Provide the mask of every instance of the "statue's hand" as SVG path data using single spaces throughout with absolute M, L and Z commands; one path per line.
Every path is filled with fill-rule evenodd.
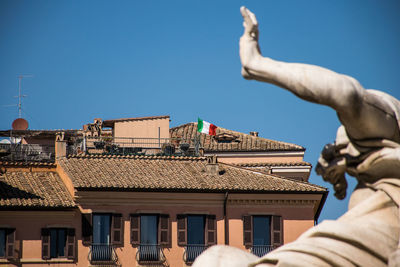
M 243 24 L 244 28 L 244 32 L 240 40 L 240 57 L 242 65 L 242 74 L 244 78 L 248 79 L 252 79 L 251 70 L 255 64 L 255 62 L 261 55 L 258 43 L 258 23 L 254 14 L 247 9 L 246 7 L 242 6 L 240 10 L 244 20 Z
M 240 9 L 242 15 L 244 20 L 243 25 L 245 30 L 244 35 L 247 35 L 252 38 L 256 40 L 258 40 L 258 23 L 256 18 L 254 14 L 245 7 L 243 5 Z

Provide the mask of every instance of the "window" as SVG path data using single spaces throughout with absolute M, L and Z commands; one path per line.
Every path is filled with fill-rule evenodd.
M 138 262 L 142 263 L 151 262 L 163 262 L 165 259 L 162 248 L 165 247 L 171 247 L 170 226 L 169 215 L 165 214 L 131 214 L 131 242 L 133 246 L 138 247 L 136 258 Z
M 15 240 L 15 229 L 7 228 L 1 228 L 0 231 L 0 258 L 14 259 L 14 250 L 15 244 L 14 246 Z
M 121 214 L 105 214 L 99 213 L 97 214 L 82 214 L 82 241 L 84 246 L 89 246 L 93 244 L 102 244 L 123 245 L 123 223 Z
M 94 214 L 93 217 L 93 244 L 110 244 L 111 238 L 110 240 L 111 230 L 111 216 L 108 214 Z
M 251 250 L 252 253 L 260 257 L 264 255 L 282 244 L 282 221 L 281 216 L 275 216 L 256 215 L 252 216 L 243 216 L 244 241 L 244 245 Z
M 209 246 L 216 244 L 217 235 L 216 228 L 216 219 L 215 215 L 177 215 L 178 225 L 178 245 L 185 247 L 185 253 L 184 258 L 186 262 L 193 262 L 197 256 L 198 256 Z
M 123 226 L 122 215 L 120 214 L 94 213 L 96 214 L 82 214 L 82 241 L 83 245 L 90 246 L 90 253 L 89 258 L 91 262 L 117 262 L 117 257 L 114 246 L 123 245 Z
M 58 258 L 62 258 L 75 259 L 75 229 L 69 228 L 44 228 L 41 230 L 42 242 L 42 258 L 45 259 Z
M 7 230 L 3 229 L 0 229 L 0 257 L 3 258 L 6 256 L 6 235 L 5 231 Z

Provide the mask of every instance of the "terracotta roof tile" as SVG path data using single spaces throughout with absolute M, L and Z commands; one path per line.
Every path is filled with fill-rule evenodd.
M 207 152 L 240 151 L 304 151 L 305 149 L 301 146 L 294 144 L 278 141 L 268 139 L 238 132 L 218 127 L 216 131 L 217 136 L 225 133 L 235 137 L 235 140 L 228 142 L 218 142 L 215 137 L 204 134 L 200 134 L 200 141 L 206 153 Z M 172 138 L 180 138 L 188 140 L 194 139 L 199 133 L 197 133 L 197 123 L 194 122 L 175 127 L 170 129 L 170 134 Z
M 112 189 L 147 190 L 152 190 L 161 191 L 165 190 L 178 191 L 223 191 L 227 190 L 234 191 L 249 191 L 253 192 L 258 191 L 283 191 L 326 192 L 325 188 L 308 183 L 301 182 L 259 172 L 220 163 L 220 168 L 224 171 L 219 174 L 214 176 L 207 173 L 206 168 L 207 163 L 205 158 L 187 157 L 114 157 L 108 158 L 91 156 L 91 157 L 80 156 L 76 157 L 64 158 L 59 161 L 60 166 L 64 169 L 71 179 L 75 187 L 82 190 L 90 190 L 103 188 Z
M 0 207 L 3 208 L 65 208 L 75 207 L 75 204 L 57 173 L 45 171 L 41 172 L 8 171 L 0 176 Z

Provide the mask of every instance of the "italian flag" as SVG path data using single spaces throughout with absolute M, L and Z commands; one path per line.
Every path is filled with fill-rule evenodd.
M 203 119 L 198 118 L 198 132 L 203 133 L 210 135 L 216 136 L 216 132 L 217 126 L 214 125 L 208 122 L 201 120 Z

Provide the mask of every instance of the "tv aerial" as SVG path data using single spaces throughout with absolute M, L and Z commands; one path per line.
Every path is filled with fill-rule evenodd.
M 19 75 L 18 78 L 18 95 L 14 97 L 18 98 L 18 104 L 8 105 L 5 106 L 17 106 L 18 108 L 18 118 L 12 122 L 12 127 L 15 130 L 26 130 L 28 127 L 28 122 L 24 119 L 22 117 L 22 98 L 27 97 L 27 95 L 22 94 L 22 80 L 23 78 L 34 77 L 33 75 Z

